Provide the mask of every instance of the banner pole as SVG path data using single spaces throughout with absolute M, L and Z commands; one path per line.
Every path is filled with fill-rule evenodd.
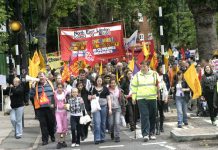
M 59 28 L 57 26 L 57 31 L 58 43 L 58 54 L 60 57 L 60 39 L 59 32 Z
M 2 101 L 2 112 L 4 112 L 4 100 L 3 97 L 4 99 L 3 94 L 3 87 L 4 86 L 0 85 L 1 89 L 1 93 Z

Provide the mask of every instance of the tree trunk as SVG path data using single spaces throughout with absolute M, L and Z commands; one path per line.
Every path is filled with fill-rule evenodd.
M 46 62 L 46 35 L 48 23 L 49 18 L 51 14 L 54 10 L 55 6 L 56 5 L 58 0 L 37 0 L 36 3 L 38 11 L 39 21 L 39 27 L 38 25 L 36 34 L 38 39 L 38 47 L 40 51 L 41 51 L 43 56 Z
M 200 57 L 200 58 L 207 59 L 211 59 L 213 54 L 213 51 L 217 49 L 218 49 L 218 44 L 217 37 L 216 26 L 215 13 L 213 12 L 205 12 L 199 14 L 199 13 L 194 15 L 195 24 L 197 33 L 197 40 Z
M 211 59 L 214 51 L 218 49 L 218 45 L 216 27 L 216 21 L 215 17 L 216 11 L 213 7 L 214 7 L 212 3 L 211 5 L 208 0 L 207 3 L 203 4 L 204 3 L 195 3 L 190 0 L 188 3 L 190 9 L 193 15 L 195 23 L 196 30 L 196 34 L 198 46 L 199 51 L 200 59 Z
M 45 59 L 46 61 L 46 45 L 47 41 L 46 37 L 47 29 L 48 22 L 48 18 L 44 18 L 40 19 L 40 20 L 37 32 L 36 34 L 38 39 L 38 47 L 40 51 L 41 51 L 43 56 Z

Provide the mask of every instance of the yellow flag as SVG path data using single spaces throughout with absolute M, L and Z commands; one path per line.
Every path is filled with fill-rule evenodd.
M 40 71 L 45 72 L 46 70 L 46 64 L 43 56 L 42 55 L 41 51 L 39 51 L 38 55 L 39 53 L 40 62 L 39 67 L 40 65 Z
M 172 48 L 171 50 L 169 47 L 168 52 L 169 56 L 173 56 Z
M 101 62 L 99 70 L 99 75 L 102 75 L 103 73 L 103 69 L 102 62 Z
M 37 77 L 39 72 L 39 68 L 38 64 L 35 64 L 30 58 L 29 61 L 29 76 L 33 77 Z
M 128 67 L 132 72 L 134 69 L 134 59 L 133 59 L 129 62 Z
M 34 64 L 38 64 L 39 66 L 40 62 L 40 58 L 38 53 L 36 49 L 36 51 L 34 53 L 32 60 L 32 61 Z
M 146 46 L 146 44 L 147 43 L 143 42 L 142 43 L 143 48 L 142 48 L 145 58 L 146 61 L 149 56 L 149 52 Z
M 197 72 L 193 63 L 187 70 L 184 74 L 184 78 L 189 86 L 193 92 L 193 97 L 191 98 L 195 99 L 199 98 L 202 94 L 201 84 L 200 83 Z
M 156 69 L 158 65 L 157 52 L 156 54 L 155 50 L 152 58 L 150 62 L 150 67 L 152 70 L 156 70 Z

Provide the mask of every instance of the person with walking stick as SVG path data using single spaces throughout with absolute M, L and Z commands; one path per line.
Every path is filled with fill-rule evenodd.
M 159 91 L 158 87 L 159 81 L 158 83 L 159 77 L 159 76 L 157 72 L 150 69 L 149 68 L 149 62 L 148 62 L 144 60 L 141 64 L 141 70 L 136 74 L 134 76 L 131 82 L 131 90 L 132 94 L 133 104 L 135 104 L 137 99 L 137 104 L 138 104 L 141 122 L 141 130 L 144 141 L 146 142 L 149 140 L 154 140 L 157 138 L 154 136 L 155 132 L 155 125 L 157 106 L 157 99 L 159 95 L 158 92 Z

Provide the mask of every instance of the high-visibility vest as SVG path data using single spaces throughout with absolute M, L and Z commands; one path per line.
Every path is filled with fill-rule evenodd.
M 132 96 L 133 100 L 138 100 L 142 99 L 151 100 L 155 100 L 157 99 L 158 87 L 158 76 L 157 72 L 153 71 L 154 70 L 149 70 L 148 73 L 144 74 L 141 71 L 136 74 L 133 78 L 131 82 L 131 86 Z

